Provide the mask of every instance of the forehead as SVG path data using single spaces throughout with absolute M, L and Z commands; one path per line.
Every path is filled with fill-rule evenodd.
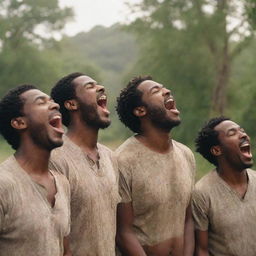
M 238 124 L 230 120 L 226 120 L 222 122 L 216 126 L 215 126 L 214 130 L 218 132 L 221 132 L 225 133 L 231 129 L 232 129 L 236 128 L 234 129 L 241 127 Z
M 91 77 L 83 75 L 83 76 L 76 77 L 73 81 L 73 82 L 75 85 L 76 86 L 81 86 L 91 83 L 96 83 L 96 81 L 91 78 Z
M 21 94 L 20 97 L 24 102 L 24 106 L 26 104 L 32 103 L 39 97 L 49 97 L 48 95 L 37 89 L 33 89 L 29 90 Z
M 139 84 L 139 86 L 137 87 L 141 92 L 145 93 L 149 92 L 152 88 L 157 87 L 161 87 L 163 86 L 159 83 L 151 80 L 146 80 Z

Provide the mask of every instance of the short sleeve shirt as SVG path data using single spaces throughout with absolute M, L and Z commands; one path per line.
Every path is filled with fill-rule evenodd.
M 192 208 L 195 225 L 195 229 L 203 231 L 208 231 L 208 248 L 210 255 L 217 256 L 224 256 L 228 255 L 237 256 L 251 256 L 256 255 L 256 204 L 256 173 L 249 169 L 247 169 L 248 181 L 249 181 L 247 191 L 243 198 L 224 181 L 218 174 L 216 170 L 212 171 L 197 182 L 192 199 Z
M 99 168 L 91 162 L 83 151 L 67 137 L 64 135 L 64 145 L 52 151 L 50 163 L 50 167 L 55 169 L 65 174 L 70 182 L 71 192 L 71 222 L 70 245 L 73 255 L 78 256 L 111 256 L 115 255 L 116 214 L 116 207 L 120 199 L 118 192 L 118 187 L 117 164 L 113 155 L 113 152 L 106 147 L 98 143 L 97 145 L 99 154 Z
M 132 202 L 134 217 L 133 229 L 138 239 L 142 245 L 147 245 L 151 246 L 171 238 L 183 236 L 186 210 L 190 202 L 194 182 L 195 168 L 195 162 L 192 152 L 185 146 L 173 140 L 172 139 L 173 148 L 169 153 L 165 154 L 156 153 L 147 148 L 134 137 L 131 137 L 120 146 L 116 152 L 120 174 L 120 193 L 123 203 Z
M 37 256 L 63 256 L 64 251 L 63 244 L 63 238 L 69 234 L 70 216 L 70 191 L 68 182 L 65 176 L 52 170 L 51 172 L 54 177 L 57 190 L 55 197 L 55 203 L 53 207 L 49 203 L 46 196 L 46 190 L 40 185 L 34 182 L 26 172 L 19 165 L 14 156 L 12 156 L 0 165 L 0 256 L 26 256 L 30 255 Z

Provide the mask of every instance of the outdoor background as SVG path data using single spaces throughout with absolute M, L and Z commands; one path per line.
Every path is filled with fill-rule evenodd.
M 112 126 L 100 133 L 100 141 L 114 149 L 124 141 L 131 133 L 119 121 L 115 112 L 116 97 L 132 76 L 150 74 L 157 81 L 171 89 L 177 101 L 178 108 L 181 112 L 182 124 L 172 131 L 172 137 L 194 149 L 194 140 L 202 124 L 211 117 L 224 114 L 243 126 L 251 137 L 254 150 L 256 129 L 256 86 L 255 82 L 256 66 L 256 0 L 142 0 L 122 2 L 125 11 L 110 12 L 114 9 L 114 1 L 93 1 L 98 5 L 83 4 L 75 6 L 80 1 L 34 0 L 0 0 L 0 97 L 4 95 L 8 89 L 23 83 L 31 83 L 47 93 L 59 78 L 71 72 L 80 71 L 94 78 L 105 86 L 109 97 L 108 105 L 111 112 Z M 196 153 L 198 177 L 213 167 Z M 1 137 L 0 142 L 0 162 L 13 152 Z M 79 15 L 89 20 L 82 25 L 79 21 Z M 89 23 L 95 18 L 101 19 L 100 22 Z M 105 21 L 104 17 L 111 19 Z

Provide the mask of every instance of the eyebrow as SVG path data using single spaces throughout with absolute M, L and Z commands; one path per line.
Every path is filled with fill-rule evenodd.
M 149 91 L 150 93 L 153 89 L 158 88 L 156 89 L 160 88 L 163 88 L 163 85 L 156 85 L 152 87 L 151 87 Z
M 83 84 L 83 86 L 85 86 L 91 84 L 96 85 L 98 83 L 95 81 L 89 81 Z
M 44 95 L 40 95 L 42 96 L 38 96 L 33 100 L 33 104 L 34 103 L 40 99 L 44 100 L 47 99 L 52 100 L 52 98 L 48 96 Z
M 234 131 L 238 130 L 243 129 L 242 127 L 238 126 L 237 127 L 233 127 L 227 130 L 227 134 L 232 131 Z

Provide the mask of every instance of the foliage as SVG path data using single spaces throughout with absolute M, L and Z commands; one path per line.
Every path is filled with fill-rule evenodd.
M 222 0 L 218 1 L 208 0 L 144 0 L 134 9 L 141 14 L 133 23 L 127 26 L 127 30 L 136 34 L 140 47 L 140 57 L 138 63 L 130 73 L 148 73 L 172 90 L 177 100 L 178 107 L 182 110 L 183 125 L 174 132 L 183 142 L 190 143 L 195 136 L 196 132 L 203 122 L 211 116 L 229 113 L 230 106 L 227 101 L 235 92 L 229 89 L 235 84 L 229 80 L 233 74 L 232 67 L 237 57 L 241 55 L 242 50 L 247 48 L 254 37 L 256 16 L 252 16 L 256 9 L 255 1 L 249 0 L 243 2 Z

